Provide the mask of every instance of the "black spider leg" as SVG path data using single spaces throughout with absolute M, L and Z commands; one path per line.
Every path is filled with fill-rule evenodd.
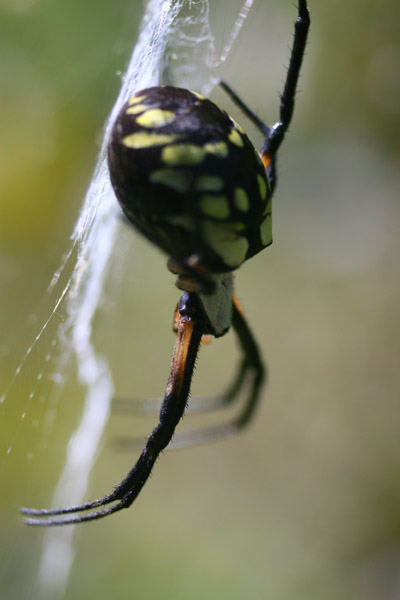
M 236 433 L 243 429 L 249 424 L 253 417 L 258 406 L 261 396 L 261 391 L 266 375 L 266 370 L 262 360 L 258 346 L 244 315 L 243 311 L 235 294 L 233 300 L 232 326 L 236 334 L 243 353 L 243 359 L 242 364 L 245 369 L 243 380 L 249 387 L 248 394 L 243 407 L 238 416 L 231 421 L 202 429 L 176 433 L 170 447 L 183 447 L 216 440 Z
M 243 311 L 235 295 L 233 301 L 232 326 L 237 336 L 243 355 L 238 374 L 234 380 L 231 391 L 235 400 L 242 388 L 247 387 L 247 396 L 242 410 L 237 417 L 230 421 L 205 428 L 190 430 L 176 433 L 168 448 L 178 448 L 207 443 L 235 434 L 242 429 L 251 421 L 259 402 L 261 389 L 264 382 L 266 373 L 257 344 L 244 316 Z M 136 445 L 136 441 L 128 438 L 120 438 L 117 443 L 123 448 L 128 448 Z M 191 403 L 195 402 L 197 398 L 192 398 Z M 219 398 L 223 401 L 224 395 Z
M 277 185 L 276 162 L 276 155 L 290 124 L 294 110 L 296 90 L 300 71 L 304 55 L 310 23 L 310 17 L 306 0 L 299 0 L 298 7 L 298 15 L 295 24 L 294 40 L 284 89 L 280 99 L 280 120 L 272 127 L 266 126 L 258 117 L 238 96 L 225 82 L 220 82 L 221 86 L 228 94 L 235 103 L 266 137 L 260 153 L 264 165 L 267 171 L 272 193 Z
M 252 122 L 256 125 L 256 126 L 264 135 L 268 136 L 270 132 L 270 128 L 245 104 L 237 94 L 225 81 L 221 80 L 219 84 L 229 96 L 232 100 L 248 118 Z
M 180 316 L 177 331 L 177 338 L 174 349 L 170 377 L 167 385 L 165 398 L 161 408 L 159 422 L 149 437 L 143 450 L 134 467 L 112 493 L 96 500 L 79 505 L 58 509 L 34 509 L 22 508 L 21 512 L 29 517 L 24 520 L 28 525 L 39 526 L 49 526 L 73 524 L 100 519 L 108 515 L 130 506 L 143 488 L 159 455 L 168 445 L 185 410 L 188 397 L 196 358 L 202 335 L 204 331 L 204 321 L 196 294 L 190 293 L 184 293 L 181 297 L 179 305 Z M 47 518 L 59 515 L 67 515 L 82 511 L 91 511 L 82 515 L 75 515 L 61 519 Z M 92 510 L 114 502 L 112 506 L 103 508 L 99 510 Z
M 191 397 L 190 406 L 187 408 L 186 415 L 210 412 L 224 408 L 235 401 L 242 386 L 247 370 L 246 360 L 243 360 L 240 365 L 235 377 L 233 381 L 225 392 L 220 395 Z M 154 416 L 159 413 L 162 400 L 161 398 L 115 398 L 113 401 L 113 412 L 130 415 Z
M 224 408 L 234 402 L 238 396 L 246 376 L 247 370 L 246 360 L 243 358 L 237 370 L 236 375 L 225 392 L 221 394 L 210 396 L 192 397 L 190 405 L 187 409 L 186 414 L 195 414 L 214 411 Z M 114 398 L 113 403 L 113 412 L 124 414 L 128 414 L 146 416 L 153 416 L 159 413 L 162 401 L 162 398 Z M 121 447 L 135 447 L 141 443 L 141 438 L 119 437 L 116 441 L 117 445 Z M 175 311 L 173 323 L 173 331 L 177 333 L 177 326 L 179 319 L 178 307 Z M 206 344 L 209 342 L 202 339 L 202 343 Z
M 310 17 L 306 0 L 299 0 L 298 5 L 298 15 L 295 24 L 294 40 L 284 89 L 280 99 L 280 120 L 270 129 L 260 153 L 264 164 L 266 168 L 271 187 L 272 193 L 277 185 L 276 162 L 276 155 L 290 124 L 294 110 L 297 85 L 306 45 L 310 23 Z

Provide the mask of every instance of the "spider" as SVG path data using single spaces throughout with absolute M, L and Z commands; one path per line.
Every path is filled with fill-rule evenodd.
M 143 488 L 160 453 L 169 445 L 187 404 L 196 356 L 203 336 L 223 337 L 232 324 L 242 351 L 242 357 L 236 377 L 229 391 L 219 398 L 205 399 L 206 406 L 221 406 L 234 400 L 243 388 L 247 391 L 245 405 L 238 417 L 231 422 L 210 428 L 199 433 L 207 439 L 233 433 L 246 426 L 254 413 L 265 376 L 265 370 L 258 347 L 234 293 L 232 272 L 244 262 L 272 243 L 271 222 L 271 198 L 277 183 L 276 156 L 292 118 L 297 83 L 305 49 L 310 21 L 306 0 L 299 0 L 293 46 L 284 89 L 281 96 L 279 121 L 271 128 L 265 125 L 225 82 L 219 83 L 234 102 L 266 137 L 259 155 L 243 129 L 225 111 L 195 92 L 169 86 L 153 87 L 136 92 L 124 105 L 113 127 L 108 150 L 110 177 L 117 198 L 128 221 L 169 256 L 168 267 L 177 277 L 176 286 L 183 291 L 175 312 L 174 327 L 177 337 L 173 353 L 171 370 L 157 425 L 149 437 L 135 465 L 111 493 L 91 502 L 59 509 L 21 509 L 28 525 L 43 526 L 72 524 L 99 519 L 130 506 Z M 178 433 L 174 441 L 186 442 Z

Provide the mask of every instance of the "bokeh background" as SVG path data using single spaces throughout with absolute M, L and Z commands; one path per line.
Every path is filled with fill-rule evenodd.
M 399 235 L 400 3 L 396 0 L 311 1 L 312 27 L 294 120 L 279 160 L 280 181 L 274 204 L 274 245 L 243 267 L 236 277 L 237 289 L 269 365 L 269 379 L 260 411 L 250 429 L 236 438 L 206 446 L 165 453 L 133 508 L 105 521 L 80 527 L 75 531 L 75 559 L 64 598 L 215 599 L 230 598 L 391 600 L 400 597 L 400 500 Z M 0 0 L 0 391 L 12 385 L 0 409 L 0 595 L 4 600 L 46 597 L 35 585 L 44 532 L 22 526 L 18 512 L 20 505 L 48 506 L 63 463 L 67 442 L 79 418 L 83 396 L 72 376 L 60 397 L 52 401 L 50 381 L 41 394 L 28 398 L 51 348 L 52 333 L 46 330 L 34 355 L 26 358 L 21 376 L 16 372 L 54 301 L 45 291 L 66 247 L 95 163 L 104 122 L 118 92 L 120 80 L 136 36 L 143 3 L 133 0 Z M 171 315 L 178 295 L 163 256 L 126 228 L 120 228 L 128 257 L 122 257 L 117 285 L 111 276 L 95 325 L 96 347 L 109 358 L 118 396 L 159 396 L 165 388 L 172 349 Z M 275 122 L 295 13 L 293 2 L 257 1 L 221 73 L 266 122 Z M 113 413 L 91 480 L 89 498 L 110 491 L 132 464 L 135 455 L 118 451 L 113 441 L 119 434 L 147 434 L 155 422 Z M 201 350 L 192 394 L 196 395 L 223 390 L 239 356 L 231 334 Z M 229 32 L 223 15 L 234 14 L 239 3 L 222 0 L 211 5 L 216 37 L 222 46 Z M 212 97 L 247 125 L 223 94 L 216 90 Z M 262 141 L 250 124 L 247 129 L 258 147 Z M 193 426 L 203 422 L 193 415 L 184 422 Z M 211 420 L 225 420 L 225 414 L 216 414 Z

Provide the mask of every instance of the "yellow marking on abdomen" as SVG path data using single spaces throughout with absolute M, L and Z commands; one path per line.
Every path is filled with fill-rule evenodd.
M 174 121 L 176 117 L 174 112 L 166 110 L 158 109 L 149 109 L 139 116 L 137 117 L 136 122 L 141 126 L 148 128 L 155 128 L 164 126 L 169 124 Z
M 163 169 L 158 169 L 154 171 L 150 174 L 149 178 L 151 182 L 156 183 L 162 184 L 166 186 L 179 192 L 187 192 L 190 188 L 192 178 L 189 172 L 185 171 L 181 171 L 176 169 L 171 169 L 165 168 Z
M 158 146 L 168 144 L 178 140 L 180 136 L 173 134 L 169 135 L 143 132 L 138 132 L 127 136 L 122 139 L 122 143 L 125 147 L 136 149 L 147 148 L 153 146 Z
M 205 215 L 221 220 L 227 219 L 230 214 L 230 209 L 228 200 L 225 196 L 221 196 L 203 195 L 199 200 L 199 205 L 201 212 Z
M 232 143 L 236 145 L 236 146 L 243 147 L 243 140 L 241 136 L 237 130 L 233 129 L 232 129 L 228 136 L 228 137 L 231 142 Z
M 203 175 L 197 178 L 195 182 L 195 191 L 220 191 L 224 186 L 224 182 L 222 178 L 217 176 Z
M 257 177 L 260 195 L 263 200 L 266 198 L 267 194 L 267 184 L 264 178 L 259 174 L 257 174 Z
M 233 268 L 237 268 L 244 262 L 249 246 L 249 244 L 246 238 L 237 234 L 236 232 L 232 230 L 231 224 L 222 224 L 209 221 L 203 221 L 203 233 L 207 243 L 223 261 L 227 265 Z
M 131 114 L 133 115 L 138 114 L 145 111 L 149 109 L 148 105 L 144 104 L 139 104 L 131 106 L 130 106 L 126 109 L 125 113 L 127 114 Z
M 271 215 L 267 215 L 265 219 L 262 222 L 259 228 L 261 241 L 263 246 L 265 246 L 269 245 L 272 241 L 272 220 Z
M 168 165 L 175 166 L 192 166 L 201 163 L 204 159 L 207 151 L 202 147 L 192 144 L 186 143 L 184 144 L 179 144 L 171 146 L 168 146 L 162 150 L 161 157 L 161 161 Z
M 207 153 L 209 153 L 213 154 L 219 158 L 225 158 L 228 154 L 228 147 L 226 143 L 222 141 L 218 142 L 213 142 L 205 144 L 204 148 Z
M 266 203 L 265 207 L 262 214 L 263 217 L 267 215 L 267 213 L 271 213 L 272 207 L 272 205 L 271 196 Z
M 192 90 L 189 90 L 190 92 L 198 98 L 202 100 L 205 100 L 206 98 L 204 96 L 197 92 Z
M 148 96 L 144 95 L 142 95 L 136 96 L 135 94 L 131 96 L 128 101 L 129 106 L 136 104 L 143 101 Z
M 235 188 L 234 193 L 234 203 L 237 209 L 243 212 L 247 212 L 249 208 L 249 200 L 248 196 L 246 192 L 243 188 Z

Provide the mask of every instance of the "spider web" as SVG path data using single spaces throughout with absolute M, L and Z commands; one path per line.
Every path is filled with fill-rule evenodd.
M 214 38 L 210 26 L 210 8 L 208 0 L 150 0 L 146 5 L 139 36 L 124 77 L 119 95 L 106 123 L 103 140 L 96 167 L 71 237 L 70 248 L 52 279 L 45 300 L 51 309 L 19 364 L 7 389 L 0 398 L 0 407 L 4 408 L 12 390 L 20 385 L 20 379 L 28 372 L 32 382 L 29 396 L 22 401 L 20 425 L 6 435 L 3 462 L 13 451 L 14 446 L 23 433 L 25 417 L 31 412 L 32 425 L 37 426 L 43 419 L 41 434 L 44 441 L 54 425 L 57 405 L 73 362 L 79 387 L 84 389 L 85 398 L 81 417 L 69 440 L 64 465 L 51 502 L 52 507 L 80 503 L 85 499 L 90 473 L 97 456 L 101 439 L 110 413 L 110 405 L 113 394 L 113 381 L 106 359 L 96 350 L 93 340 L 93 320 L 98 309 L 118 236 L 119 212 L 109 181 L 106 159 L 106 149 L 111 127 L 126 98 L 134 91 L 163 82 L 195 89 L 207 96 L 217 81 L 216 70 L 226 59 L 243 25 L 254 0 L 247 0 L 243 3 L 225 46 L 217 55 Z M 46 531 L 39 565 L 38 586 L 43 594 L 64 593 L 74 556 L 72 541 L 74 526 Z M 37 411 L 37 406 L 44 405 L 47 393 L 52 397 L 44 412 Z

